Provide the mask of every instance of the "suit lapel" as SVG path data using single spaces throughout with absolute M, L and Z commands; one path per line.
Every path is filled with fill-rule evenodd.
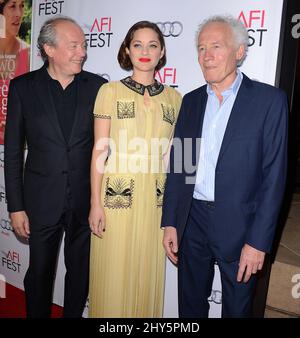
M 205 112 L 207 101 L 207 97 L 206 86 L 202 88 L 200 92 L 197 96 L 196 102 L 191 106 L 192 112 L 189 117 L 191 125 L 190 126 L 191 130 L 191 134 L 193 142 L 192 149 L 197 150 L 197 142 L 196 144 L 197 139 L 201 138 L 202 132 L 203 123 Z M 198 157 L 199 155 L 196 151 L 192 151 L 192 160 L 195 165 L 197 165 L 198 161 Z
M 40 70 L 37 74 L 37 78 L 36 82 L 35 89 L 37 96 L 37 97 L 44 109 L 45 113 L 45 114 L 49 120 L 55 131 L 61 141 L 65 142 L 65 141 L 58 119 L 56 110 L 51 94 L 50 90 L 49 83 L 45 78 L 44 71 L 44 67 L 40 69 Z
M 251 93 L 249 93 L 249 89 L 252 85 L 251 81 L 248 77 L 243 74 L 243 80 L 240 87 L 235 101 L 228 121 L 223 140 L 218 158 L 217 165 L 224 154 L 234 135 L 236 131 L 240 129 L 240 122 L 244 117 L 244 113 L 249 105 L 249 101 L 253 99 Z
M 191 137 L 196 138 L 200 138 L 202 134 L 202 130 L 205 111 L 206 107 L 207 99 L 206 87 L 202 88 L 200 92 L 196 97 L 195 102 L 192 102 L 191 106 L 190 107 L 191 112 L 189 115 L 190 131 Z

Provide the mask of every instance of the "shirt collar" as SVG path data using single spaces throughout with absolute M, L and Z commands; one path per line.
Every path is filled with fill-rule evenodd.
M 58 82 L 58 83 L 60 82 L 56 80 L 51 77 L 48 72 L 47 67 L 48 66 L 44 66 L 43 68 L 45 79 L 50 82 Z M 77 73 L 79 74 L 75 74 L 74 79 L 70 84 L 73 83 L 78 82 L 78 80 L 80 76 L 81 73 Z
M 236 95 L 243 79 L 243 75 L 241 71 L 238 68 L 236 72 L 237 74 L 237 75 L 231 86 L 222 92 L 222 95 L 224 95 L 232 93 L 235 95 Z M 214 92 L 210 84 L 207 84 L 207 86 L 206 90 L 208 95 L 214 95 Z
M 144 85 L 139 83 L 134 80 L 129 76 L 119 81 L 125 85 L 125 86 L 134 91 L 140 94 L 140 95 L 144 95 L 145 90 L 146 88 L 150 96 L 154 96 L 159 94 L 164 90 L 164 86 L 159 82 L 155 79 L 153 84 L 145 86 Z

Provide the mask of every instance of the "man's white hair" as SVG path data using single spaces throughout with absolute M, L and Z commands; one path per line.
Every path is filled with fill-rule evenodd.
M 230 15 L 216 15 L 208 18 L 203 21 L 199 26 L 197 31 L 196 38 L 197 48 L 198 46 L 198 40 L 199 36 L 203 30 L 208 24 L 215 23 L 221 23 L 226 24 L 231 28 L 236 48 L 240 48 L 238 47 L 242 45 L 244 46 L 244 53 L 243 57 L 239 60 L 237 66 L 241 66 L 247 55 L 249 39 L 248 31 L 247 30 L 240 20 L 237 19 Z

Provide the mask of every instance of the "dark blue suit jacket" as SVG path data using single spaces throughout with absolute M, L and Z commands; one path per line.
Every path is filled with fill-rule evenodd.
M 209 239 L 219 257 L 230 261 L 239 259 L 242 247 L 247 243 L 257 249 L 268 253 L 271 248 L 285 185 L 286 173 L 287 139 L 287 128 L 288 112 L 286 96 L 284 92 L 272 86 L 251 80 L 244 75 L 243 79 L 228 122 L 217 163 L 215 175 L 215 208 L 213 225 L 209 232 Z M 169 171 L 165 189 L 162 220 L 161 227 L 170 226 L 176 227 L 179 244 L 183 235 L 192 201 L 199 150 L 196 150 L 196 139 L 201 137 L 203 120 L 207 99 L 206 85 L 189 93 L 184 96 L 175 131 L 174 142 L 171 152 Z M 178 146 L 178 140 L 184 143 L 184 139 L 190 139 L 193 148 L 189 147 Z M 191 159 L 194 170 L 188 165 Z

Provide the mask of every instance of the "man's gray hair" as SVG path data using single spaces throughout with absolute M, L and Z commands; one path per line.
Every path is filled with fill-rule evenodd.
M 236 48 L 237 48 L 241 45 L 245 46 L 244 47 L 244 54 L 242 58 L 238 62 L 237 66 L 241 66 L 247 55 L 249 39 L 248 31 L 247 30 L 241 21 L 237 19 L 230 15 L 216 15 L 210 17 L 202 22 L 199 26 L 199 27 L 197 31 L 196 38 L 197 46 L 198 44 L 198 38 L 200 34 L 207 25 L 213 23 L 221 23 L 229 25 L 232 31 L 235 44 Z
M 48 60 L 48 56 L 45 51 L 44 48 L 44 44 L 55 47 L 57 42 L 57 37 L 56 30 L 55 28 L 58 23 L 65 22 L 70 22 L 80 27 L 76 21 L 69 17 L 60 15 L 52 18 L 46 21 L 41 28 L 38 38 L 37 42 L 37 46 L 40 52 L 40 54 L 44 62 Z

